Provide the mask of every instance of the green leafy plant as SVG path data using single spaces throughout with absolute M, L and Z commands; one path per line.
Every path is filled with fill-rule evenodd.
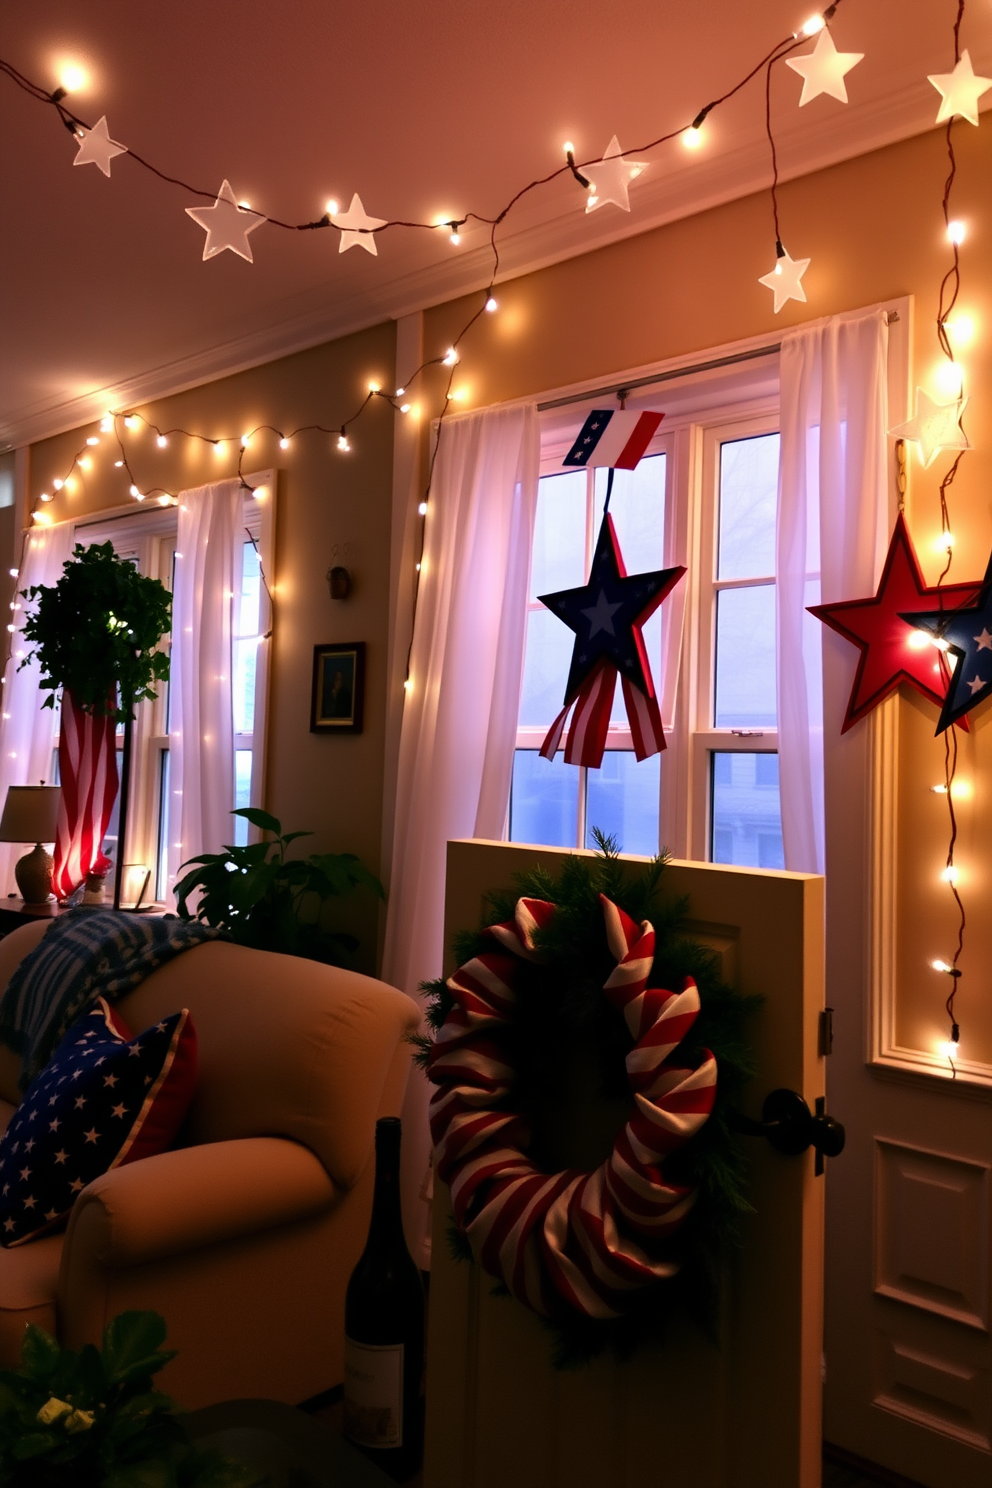
M 327 927 L 326 909 L 330 901 L 362 887 L 385 899 L 381 883 L 354 854 L 314 854 L 304 859 L 286 857 L 286 849 L 295 839 L 312 834 L 303 831 L 283 832 L 280 821 L 263 810 L 247 807 L 234 812 L 275 839 L 245 846 L 227 846 L 222 853 L 204 854 L 181 865 L 193 869 L 178 881 L 174 893 L 181 918 L 194 918 L 227 931 L 237 944 L 295 955 L 335 965 L 343 965 L 359 943 L 354 935 Z M 198 892 L 195 912 L 187 902 Z
M 22 596 L 37 607 L 24 622 L 23 635 L 35 648 L 20 665 L 37 659 L 42 673 L 41 687 L 50 693 L 43 706 L 54 708 L 57 690 L 65 687 L 85 711 L 126 720 L 139 700 L 157 697 L 152 684 L 169 676 L 169 656 L 158 649 L 162 636 L 169 631 L 171 598 L 167 589 L 157 580 L 142 576 L 131 562 L 117 557 L 110 543 L 85 547 L 77 543 L 55 586 L 31 586 Z
M 166 1335 L 165 1321 L 151 1310 L 120 1313 L 106 1328 L 100 1350 L 90 1343 L 77 1352 L 61 1348 L 56 1339 L 31 1323 L 26 1328 L 20 1369 L 0 1371 L 0 1488 L 250 1488 L 258 1482 L 257 1474 L 243 1464 L 190 1444 L 174 1401 L 152 1387 L 152 1377 L 176 1355 L 163 1347 Z

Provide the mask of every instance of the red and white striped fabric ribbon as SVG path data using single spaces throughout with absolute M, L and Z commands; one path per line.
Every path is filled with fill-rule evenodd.
M 565 744 L 565 762 L 599 769 L 604 755 L 618 671 L 610 662 L 604 662 L 587 679 L 577 695 L 566 703 L 547 733 L 539 752 L 542 757 L 553 759 L 560 746 L 568 717 L 574 703 L 575 708 Z M 635 755 L 638 760 L 643 760 L 667 748 L 657 698 L 653 693 L 649 696 L 623 676 L 621 681 Z M 646 655 L 644 665 L 649 684 L 653 686 Z
M 112 863 L 101 850 L 118 790 L 118 772 L 116 752 L 116 723 L 112 716 L 95 715 L 80 708 L 67 688 L 63 691 L 59 748 L 61 796 L 53 865 L 53 890 L 58 898 L 65 899 L 83 883 L 88 873 L 105 873 Z
M 438 1087 L 431 1101 L 430 1118 L 439 1175 L 449 1184 L 456 1219 L 484 1270 L 500 1279 L 521 1302 L 544 1316 L 559 1316 L 568 1309 L 599 1318 L 617 1317 L 635 1303 L 638 1288 L 675 1273 L 679 1263 L 657 1253 L 657 1244 L 672 1237 L 696 1201 L 695 1191 L 665 1180 L 663 1160 L 702 1127 L 712 1110 L 716 1093 L 717 1063 L 708 1050 L 698 1067 L 690 1069 L 673 1057 L 700 1012 L 699 994 L 691 978 L 679 994 L 647 986 L 654 958 L 655 932 L 647 920 L 639 926 L 607 898 L 600 896 L 610 950 L 618 963 L 604 986 L 605 995 L 621 1010 L 635 1044 L 625 1061 L 637 1111 L 616 1139 L 610 1157 L 591 1173 L 540 1171 L 525 1153 L 529 1129 L 521 1116 L 509 1108 L 515 1073 L 501 1054 L 500 1028 L 513 1014 L 518 960 L 540 960 L 532 934 L 555 914 L 554 904 L 521 898 L 512 921 L 488 929 L 496 946 L 463 965 L 446 983 L 456 1004 L 440 1029 L 428 1064 L 428 1076 Z

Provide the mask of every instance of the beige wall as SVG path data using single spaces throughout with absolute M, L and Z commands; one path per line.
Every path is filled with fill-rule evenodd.
M 461 408 L 517 397 L 742 338 L 899 295 L 915 295 L 914 374 L 925 385 L 938 354 L 933 327 L 937 288 L 948 259 L 939 202 L 946 166 L 942 133 L 936 131 L 784 185 L 780 194 L 783 238 L 793 257 L 810 256 L 806 305 L 790 303 L 777 318 L 757 277 L 772 267 L 773 235 L 767 194 L 750 197 L 499 286 L 500 313 L 482 317 L 464 343 L 456 381 L 469 395 Z M 302 442 L 289 456 L 267 446 L 257 462 L 282 466 L 278 544 L 278 603 L 267 805 L 289 824 L 314 826 L 317 845 L 358 851 L 373 866 L 379 862 L 388 595 L 391 414 L 381 405 L 356 430 L 354 455 L 340 460 L 330 444 Z M 946 951 L 947 892 L 936 882 L 946 845 L 946 816 L 928 786 L 942 777 L 942 747 L 933 739 L 934 709 L 908 700 L 899 705 L 904 722 L 900 772 L 900 1031 L 906 1043 L 928 1048 L 941 1029 L 938 989 L 925 961 Z M 392 328 L 382 327 L 167 400 L 150 410 L 157 421 L 228 432 L 255 422 L 309 422 L 360 398 L 369 375 L 392 375 Z M 989 548 L 992 481 L 992 239 L 984 206 L 992 167 L 992 133 L 957 127 L 960 173 L 954 209 L 973 229 L 963 249 L 963 305 L 978 321 L 980 337 L 964 358 L 974 393 L 967 426 L 976 450 L 965 460 L 953 492 L 952 516 L 958 542 L 955 578 L 981 576 Z M 990 762 L 986 717 L 981 709 L 963 761 L 979 787 L 963 808 L 962 885 L 972 911 L 960 1008 L 971 1055 L 992 1061 L 992 1005 L 982 967 L 988 964 L 979 908 L 989 874 L 985 803 L 980 781 Z M 365 734 L 356 739 L 316 740 L 307 731 L 311 647 L 316 640 L 367 640 L 369 677 Z M 938 465 L 930 471 L 912 468 L 908 513 L 924 567 L 935 579 Z M 357 582 L 354 600 L 338 608 L 327 599 L 323 576 L 333 542 L 352 541 Z M 177 485 L 194 486 L 214 473 L 213 455 L 178 449 L 148 458 Z M 468 317 L 471 302 L 461 299 L 426 312 L 424 354 L 441 353 Z M 31 464 L 31 491 L 41 490 L 79 443 L 69 436 L 35 446 Z M 109 504 L 114 487 L 104 476 L 76 498 L 80 510 Z
M 336 449 L 336 434 L 301 434 L 284 453 L 273 435 L 261 435 L 252 443 L 245 470 L 278 467 L 273 670 L 269 714 L 266 805 L 288 828 L 314 830 L 302 850 L 352 851 L 377 870 L 380 851 L 390 532 L 393 410 L 377 399 L 351 432 L 352 453 L 345 455 Z M 215 437 L 270 423 L 284 430 L 310 423 L 338 424 L 362 402 L 370 378 L 389 386 L 393 376 L 394 326 L 387 324 L 137 409 L 162 428 L 183 427 Z M 368 645 L 364 731 L 358 736 L 320 737 L 309 732 L 312 656 L 315 643 L 361 641 Z M 208 445 L 174 436 L 163 452 L 146 430 L 124 435 L 137 482 L 181 491 L 236 472 L 236 449 L 219 459 Z M 73 494 L 60 493 L 46 508 L 56 520 L 100 510 L 120 501 L 132 507 L 123 471 L 114 470 L 112 442 L 105 440 L 94 453 L 94 468 Z M 31 453 L 30 488 L 34 497 L 67 469 L 90 428 L 36 444 Z M 353 595 L 345 602 L 331 601 L 325 577 L 334 545 L 348 543 L 354 579 Z M 378 910 L 370 895 L 355 895 L 356 930 L 363 942 L 362 969 L 373 970 Z

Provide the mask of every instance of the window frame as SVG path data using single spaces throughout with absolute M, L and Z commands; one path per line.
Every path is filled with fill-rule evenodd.
M 157 698 L 137 705 L 132 736 L 132 776 L 126 840 L 123 845 L 123 863 L 143 863 L 151 869 L 152 903 L 165 908 L 171 903 L 172 877 L 168 839 L 168 803 L 162 801 L 163 759 L 169 748 L 169 683 L 159 686 Z M 264 800 L 273 612 L 271 602 L 277 472 L 273 468 L 244 475 L 243 524 L 256 541 L 266 582 L 259 587 L 259 642 L 251 733 L 234 734 L 234 752 L 250 748 L 252 755 L 250 806 L 261 806 Z M 87 545 L 111 541 L 119 557 L 136 559 L 140 572 L 159 579 L 171 593 L 178 536 L 178 509 L 171 505 L 144 509 L 126 508 L 95 514 L 75 524 L 74 541 Z M 232 597 L 232 648 L 239 631 L 240 589 Z M 171 630 L 160 647 L 172 653 Z M 248 840 L 257 840 L 259 834 L 252 827 Z M 163 875 L 166 893 L 159 896 Z M 54 747 L 58 746 L 58 729 L 56 725 Z M 166 861 L 165 875 L 161 871 L 163 856 Z

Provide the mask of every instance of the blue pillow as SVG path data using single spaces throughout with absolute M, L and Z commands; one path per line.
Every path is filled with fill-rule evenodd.
M 81 1191 L 92 1180 L 115 1167 L 165 1150 L 175 1138 L 195 1089 L 197 1066 L 196 1033 L 187 1009 L 174 1014 L 135 1037 L 106 1001 L 99 997 L 89 1012 L 74 1023 L 43 1070 L 33 1079 L 0 1141 L 0 1243 L 7 1248 L 29 1242 L 63 1222 Z

